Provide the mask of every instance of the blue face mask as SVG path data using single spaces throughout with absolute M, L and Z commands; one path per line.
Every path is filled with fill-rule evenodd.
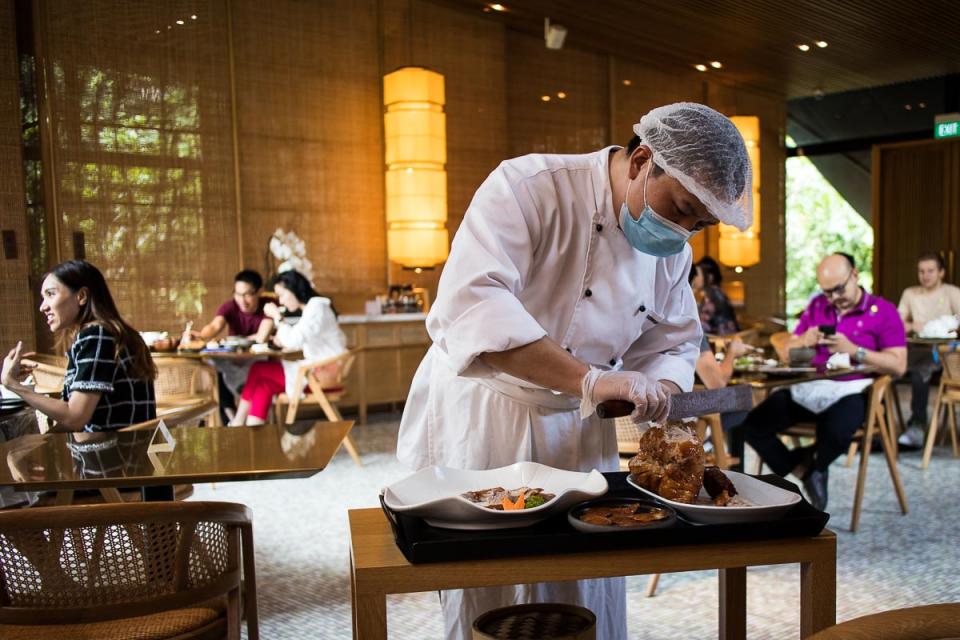
M 627 197 L 632 181 L 628 183 L 627 192 L 620 210 L 620 225 L 630 245 L 635 249 L 644 253 L 658 257 L 667 257 L 681 252 L 686 242 L 694 234 L 678 224 L 664 218 L 655 212 L 646 202 L 646 186 L 649 173 L 649 167 L 644 179 L 644 208 L 639 218 L 635 220 L 631 214 L 627 202 Z

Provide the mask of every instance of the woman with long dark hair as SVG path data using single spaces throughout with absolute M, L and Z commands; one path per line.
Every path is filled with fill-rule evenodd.
M 252 365 L 243 389 L 237 411 L 230 426 L 263 424 L 275 396 L 284 391 L 291 398 L 302 393 L 304 389 L 294 389 L 297 369 L 304 364 L 333 357 L 346 351 L 346 338 L 337 323 L 335 311 L 330 300 L 318 294 L 303 275 L 295 271 L 287 271 L 277 275 L 271 282 L 280 304 L 289 316 L 301 312 L 300 320 L 294 326 L 283 322 L 284 313 L 276 304 L 268 303 L 264 308 L 264 314 L 273 320 L 277 330 L 273 342 L 281 348 L 302 350 L 305 358 L 299 361 L 260 361 Z
M 698 300 L 698 307 L 702 326 L 704 333 L 715 335 L 728 335 L 740 331 L 735 311 L 729 299 L 721 288 L 722 274 L 718 263 L 709 256 L 703 256 L 691 269 L 691 285 Z
M 30 367 L 21 364 L 22 341 L 4 359 L 0 381 L 30 405 L 53 419 L 57 430 L 76 431 L 107 431 L 156 418 L 154 386 L 157 371 L 149 352 L 139 333 L 123 320 L 119 313 L 102 274 L 95 266 L 83 260 L 71 260 L 53 267 L 44 277 L 41 288 L 41 311 L 55 336 L 57 351 L 67 354 L 68 362 L 61 400 L 38 394 L 20 382 L 30 373 Z

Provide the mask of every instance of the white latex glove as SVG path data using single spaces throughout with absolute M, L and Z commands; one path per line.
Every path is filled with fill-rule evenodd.
M 581 418 L 586 418 L 593 414 L 597 405 L 606 400 L 628 400 L 636 406 L 630 418 L 636 423 L 665 421 L 669 413 L 671 397 L 670 392 L 657 381 L 651 380 L 641 373 L 632 371 L 602 371 L 592 367 L 581 381 L 582 398 L 581 403 Z

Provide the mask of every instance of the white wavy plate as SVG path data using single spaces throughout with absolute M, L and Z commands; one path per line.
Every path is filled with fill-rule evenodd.
M 382 494 L 386 505 L 393 511 L 421 517 L 430 525 L 445 528 L 474 530 L 524 527 L 535 523 L 557 512 L 562 512 L 578 502 L 605 494 L 609 488 L 606 480 L 597 469 L 587 473 L 562 470 L 533 462 L 520 462 L 509 466 L 490 470 L 466 470 L 435 466 L 422 469 L 414 474 L 383 489 Z M 498 486 L 509 490 L 521 487 L 542 488 L 545 492 L 557 494 L 554 499 L 538 507 L 515 511 L 499 511 L 486 508 L 461 497 L 462 493 L 490 488 Z
M 627 482 L 640 491 L 672 507 L 685 518 L 695 523 L 708 524 L 720 524 L 742 522 L 753 522 L 773 520 L 782 516 L 801 500 L 800 495 L 735 471 L 724 470 L 723 472 L 733 483 L 737 490 L 739 496 L 751 502 L 753 506 L 720 506 L 682 503 L 669 500 L 638 485 L 628 475 Z M 701 489 L 700 498 L 710 499 L 705 489 Z

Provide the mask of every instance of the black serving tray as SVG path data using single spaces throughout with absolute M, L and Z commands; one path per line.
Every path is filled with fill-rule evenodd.
M 397 545 L 410 563 L 422 563 L 483 559 L 662 546 L 745 541 L 817 536 L 829 520 L 829 514 L 817 510 L 803 499 L 781 519 L 767 522 L 694 525 L 680 519 L 674 527 L 656 529 L 602 533 L 586 533 L 575 530 L 568 522 L 566 510 L 529 527 L 488 530 L 454 530 L 429 526 L 422 518 L 394 512 L 385 505 L 381 494 L 381 504 L 394 533 Z M 638 497 L 639 492 L 626 483 L 627 472 L 604 473 L 609 485 L 608 497 Z M 796 485 L 776 475 L 754 476 L 776 486 L 798 493 Z

